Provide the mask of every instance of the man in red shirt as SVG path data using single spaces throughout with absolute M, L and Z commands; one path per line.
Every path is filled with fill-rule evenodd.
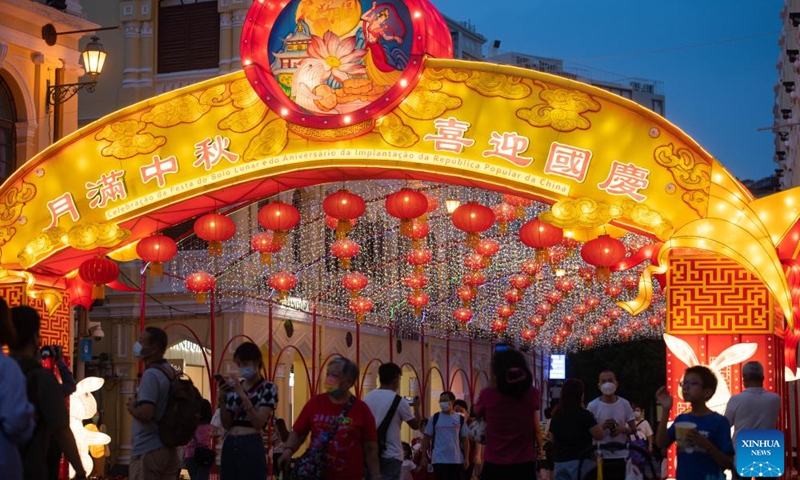
M 327 459 L 322 480 L 361 480 L 364 476 L 364 464 L 369 471 L 369 480 L 380 480 L 376 424 L 369 407 L 361 400 L 353 397 L 353 403 L 344 420 L 340 421 L 340 416 L 351 399 L 350 390 L 358 379 L 359 369 L 355 363 L 343 357 L 338 357 L 328 363 L 324 386 L 327 393 L 313 396 L 305 405 L 295 423 L 278 462 L 282 471 L 288 464 L 292 455 L 304 441 L 308 434 L 311 433 L 311 448 L 321 449 L 326 445 Z M 340 422 L 334 437 L 326 442 L 337 422 Z

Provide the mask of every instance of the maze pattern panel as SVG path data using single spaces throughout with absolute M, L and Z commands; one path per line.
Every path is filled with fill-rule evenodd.
M 26 304 L 37 310 L 41 318 L 41 345 L 62 345 L 65 358 L 70 358 L 72 351 L 72 344 L 69 340 L 70 308 L 67 292 L 63 292 L 63 301 L 51 316 L 43 300 L 26 298 L 25 290 L 27 284 L 19 283 L 12 284 L 0 284 L 0 296 L 7 302 L 10 307 Z
M 772 299 L 768 290 L 757 278 L 733 261 L 721 257 L 709 256 L 671 257 L 668 273 L 668 309 L 667 332 L 675 334 L 689 334 L 772 333 L 773 329 Z

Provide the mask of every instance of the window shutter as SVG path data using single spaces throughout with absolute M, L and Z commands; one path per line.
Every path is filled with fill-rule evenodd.
M 193 4 L 159 7 L 158 30 L 158 73 L 167 73 L 191 70 L 217 68 L 219 63 L 219 15 L 217 11 L 217 2 L 204 2 Z

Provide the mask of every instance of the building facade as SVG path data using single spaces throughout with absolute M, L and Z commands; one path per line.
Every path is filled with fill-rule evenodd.
M 800 28 L 800 0 L 786 0 L 781 12 L 782 28 L 779 40 L 780 51 L 776 65 L 778 76 L 774 89 L 775 101 L 773 108 L 774 119 L 772 128 L 775 136 L 775 152 L 773 159 L 776 164 L 775 170 L 779 180 L 781 191 L 800 185 L 800 174 L 798 148 L 800 141 L 798 98 L 798 89 L 800 89 L 800 42 L 798 35 Z

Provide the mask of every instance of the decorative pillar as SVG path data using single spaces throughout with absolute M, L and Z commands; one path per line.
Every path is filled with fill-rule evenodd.
M 123 22 L 124 35 L 125 41 L 125 62 L 123 71 L 122 86 L 123 89 L 138 89 L 139 85 L 139 73 L 141 58 L 141 22 L 133 20 Z
M 232 14 L 232 37 L 230 71 L 242 70 L 240 54 L 240 46 L 242 29 L 247 13 L 247 9 L 242 9 L 238 10 L 234 10 Z
M 232 24 L 232 16 L 231 12 L 220 12 L 220 39 L 219 62 L 219 68 L 220 74 L 226 73 L 231 71 L 231 59 L 233 55 Z
M 153 21 L 142 21 L 140 32 L 140 55 L 138 91 L 138 97 L 140 101 L 154 96 L 154 77 L 155 71 L 154 60 L 156 56 L 153 37 Z

